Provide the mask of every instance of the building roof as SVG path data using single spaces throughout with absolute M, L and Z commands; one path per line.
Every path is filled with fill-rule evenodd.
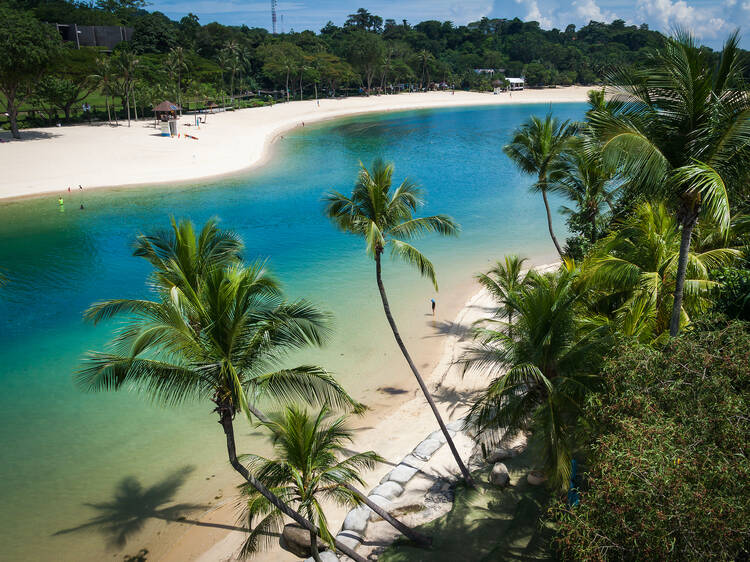
M 168 112 L 180 110 L 179 106 L 169 101 L 163 101 L 154 108 L 154 112 Z
M 523 78 L 506 78 L 509 83 L 514 84 L 522 84 L 525 82 Z

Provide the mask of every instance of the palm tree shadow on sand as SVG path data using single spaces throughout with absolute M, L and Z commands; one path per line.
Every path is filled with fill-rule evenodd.
M 195 468 L 186 466 L 170 474 L 163 480 L 147 488 L 134 476 L 125 477 L 116 486 L 113 499 L 108 502 L 83 504 L 98 513 L 88 521 L 76 526 L 58 531 L 52 535 L 56 536 L 94 529 L 106 537 L 109 546 L 122 548 L 132 536 L 140 531 L 149 519 L 153 519 L 197 525 L 224 528 L 235 530 L 240 528 L 227 525 L 209 523 L 187 519 L 184 514 L 199 510 L 208 509 L 207 505 L 187 503 L 172 504 L 174 495 Z

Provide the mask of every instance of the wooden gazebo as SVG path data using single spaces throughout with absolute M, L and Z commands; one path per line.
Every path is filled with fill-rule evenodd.
M 168 120 L 176 118 L 176 112 L 181 110 L 180 106 L 169 101 L 165 100 L 154 107 L 154 113 L 157 120 L 168 121 Z

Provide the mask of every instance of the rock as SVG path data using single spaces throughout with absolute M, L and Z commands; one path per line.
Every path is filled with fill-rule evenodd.
M 336 541 L 337 540 L 346 546 L 350 548 L 355 549 L 364 541 L 363 537 L 359 534 L 349 530 L 340 532 L 336 537 Z
M 377 495 L 371 495 L 367 497 L 371 502 L 387 511 L 392 501 L 384 497 Z M 368 507 L 365 506 L 369 513 L 369 521 L 378 521 L 382 519 L 377 513 L 373 511 Z
M 518 456 L 525 451 L 527 445 L 523 444 L 521 445 L 517 445 L 513 447 L 498 447 L 488 454 L 487 462 L 493 463 Z
M 379 485 L 372 490 L 371 489 L 370 495 L 377 495 L 385 498 L 389 500 L 392 500 L 402 494 L 404 490 L 402 486 L 394 481 L 388 481 L 384 483 Z
M 319 552 L 319 557 L 322 562 L 339 562 L 339 558 L 333 552 L 329 550 L 324 550 L 326 551 Z M 308 558 L 303 562 L 315 562 L 313 556 Z
M 494 485 L 498 486 L 503 487 L 507 486 L 510 482 L 510 476 L 507 468 L 504 463 L 496 463 L 493 467 L 491 472 L 489 476 L 489 482 Z
M 285 525 L 282 534 L 280 541 L 280 545 L 285 549 L 297 556 L 303 558 L 310 556 L 311 552 L 310 545 L 310 535 L 308 530 L 295 523 Z
M 465 420 L 464 419 L 460 419 L 454 421 L 447 424 L 446 425 L 447 429 L 454 432 L 463 431 L 464 427 Z
M 543 484 L 547 479 L 543 472 L 539 471 L 532 471 L 527 475 L 527 480 L 529 484 L 537 486 Z
M 363 534 L 367 526 L 368 518 L 371 511 L 365 506 L 359 506 L 348 513 L 342 525 L 342 530 L 349 531 L 353 531 L 359 534 Z
M 381 483 L 385 483 L 387 481 L 393 481 L 403 486 L 417 473 L 417 468 L 412 467 L 404 464 L 399 464 L 384 477 L 381 481 Z
M 425 461 L 428 461 L 437 450 L 444 444 L 439 441 L 432 439 L 427 438 L 423 441 L 412 451 L 412 455 L 416 457 Z
M 424 466 L 425 462 L 417 458 L 411 454 L 404 457 L 400 464 L 407 465 L 416 469 L 420 469 Z

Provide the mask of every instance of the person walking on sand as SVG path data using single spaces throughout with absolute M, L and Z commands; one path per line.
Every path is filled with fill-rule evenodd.
M 436 309 L 436 302 L 434 298 L 432 299 L 431 300 L 431 305 L 432 313 L 433 317 L 435 317 Z

